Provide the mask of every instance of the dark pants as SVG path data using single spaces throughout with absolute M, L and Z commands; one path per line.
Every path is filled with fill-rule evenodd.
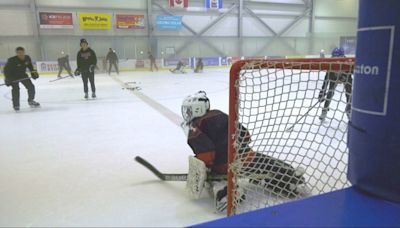
M 88 81 L 90 81 L 91 87 L 92 92 L 95 93 L 96 91 L 95 83 L 94 72 L 93 72 L 85 71 L 87 72 L 82 72 L 82 77 L 84 88 L 84 92 L 87 93 L 88 91 Z
M 112 65 L 113 67 L 114 65 L 114 67 L 118 75 L 119 73 L 119 71 L 117 62 L 110 62 L 109 67 L 109 74 L 111 74 Z
M 151 60 L 150 65 L 151 70 L 152 72 L 154 67 L 158 72 L 158 67 L 155 60 Z
M 64 68 L 66 71 L 67 71 L 70 76 L 72 76 L 71 68 L 69 64 L 70 63 L 65 63 L 63 64 L 59 64 L 59 69 L 58 76 L 60 76 Z
M 20 90 L 19 83 L 22 83 L 27 90 L 28 94 L 28 102 L 33 101 L 35 97 L 35 88 L 31 80 L 29 79 L 19 82 L 12 83 L 12 96 L 13 106 L 20 106 Z
M 339 83 L 343 83 L 345 88 L 345 92 L 347 105 L 346 108 L 346 112 L 349 112 L 350 110 L 352 89 L 352 80 L 351 75 L 342 74 L 339 78 L 333 76 L 329 77 L 329 81 L 323 83 L 328 83 L 328 90 L 326 98 L 324 105 L 324 109 L 323 110 L 327 112 L 329 109 L 330 104 L 334 95 L 336 88 Z

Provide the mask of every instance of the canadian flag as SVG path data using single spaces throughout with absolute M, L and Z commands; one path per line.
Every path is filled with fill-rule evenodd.
M 188 0 L 169 0 L 169 7 L 172 8 L 187 8 L 188 6 Z

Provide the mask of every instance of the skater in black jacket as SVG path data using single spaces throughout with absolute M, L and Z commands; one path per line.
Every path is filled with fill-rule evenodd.
M 27 67 L 31 73 L 31 78 L 35 79 L 39 78 L 39 75 L 33 66 L 31 59 L 29 55 L 25 55 L 25 49 L 22 47 L 16 47 L 16 56 L 9 58 L 4 68 L 5 84 L 12 87 L 12 96 L 13 106 L 15 111 L 20 111 L 20 92 L 19 83 L 21 82 L 28 91 L 28 103 L 30 106 L 35 108 L 40 106 L 39 102 L 34 101 L 35 95 L 35 87 L 26 72 Z
M 90 48 L 86 39 L 81 39 L 80 44 L 81 48 L 77 55 L 77 68 L 75 72 L 76 76 L 81 74 L 82 76 L 83 83 L 84 87 L 84 94 L 85 92 L 84 98 L 88 100 L 88 81 L 90 81 L 92 94 L 92 98 L 96 98 L 95 76 L 95 70 L 97 62 L 97 58 L 95 52 Z

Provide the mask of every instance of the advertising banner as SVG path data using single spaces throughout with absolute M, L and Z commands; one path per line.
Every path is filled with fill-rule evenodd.
M 39 73 L 53 73 L 58 72 L 59 68 L 58 66 L 58 62 L 56 61 L 40 61 L 36 62 L 36 68 Z M 70 65 L 73 70 L 77 68 L 76 61 L 70 61 Z
M 72 13 L 67 13 L 47 12 L 39 12 L 40 29 L 41 28 L 47 28 L 68 29 L 72 29 L 73 27 L 73 22 Z
M 80 13 L 79 16 L 80 24 L 80 28 L 83 29 L 110 29 L 112 28 L 111 19 L 111 15 L 107 13 Z
M 156 19 L 156 28 L 159 30 L 173 30 L 177 31 L 181 30 L 182 26 L 182 16 L 157 16 Z
M 145 27 L 145 22 L 144 15 L 131 15 L 121 14 L 117 14 L 116 17 L 116 25 L 117 29 L 144 29 Z

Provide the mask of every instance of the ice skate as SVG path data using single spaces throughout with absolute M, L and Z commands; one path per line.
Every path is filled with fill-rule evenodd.
M 321 121 L 322 122 L 326 119 L 327 115 L 327 110 L 323 110 L 320 116 L 319 117 L 319 118 Z
M 88 99 L 89 98 L 88 93 L 85 93 L 84 98 L 84 99 Z
M 97 94 L 93 92 L 92 94 L 92 98 L 94 99 L 98 96 L 95 95 Z
M 29 101 L 28 103 L 31 108 L 36 108 L 40 107 L 40 103 L 39 103 L 35 101 Z
M 13 108 L 17 113 L 20 109 L 20 106 L 14 106 Z

